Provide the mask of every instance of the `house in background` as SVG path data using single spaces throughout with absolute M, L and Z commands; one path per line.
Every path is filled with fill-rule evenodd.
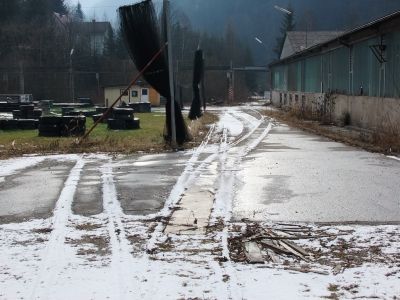
M 146 84 L 138 84 L 131 87 L 122 97 L 120 101 L 117 105 L 121 105 L 123 101 L 127 104 L 134 103 L 150 103 L 152 107 L 156 107 L 160 106 L 160 95 L 155 89 L 150 86 Z M 104 87 L 105 106 L 109 107 L 125 90 L 127 85 L 114 85 L 112 86 L 108 86 Z
M 315 113 L 321 112 L 326 113 L 337 123 L 348 123 L 366 129 L 378 129 L 390 126 L 400 126 L 400 23 L 400 11 L 398 11 L 328 40 L 287 56 L 280 60 L 270 65 L 272 93 L 271 98 L 274 105 L 285 108 Z

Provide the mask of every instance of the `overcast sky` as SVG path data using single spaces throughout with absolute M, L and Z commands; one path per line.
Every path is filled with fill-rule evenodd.
M 136 3 L 141 1 L 139 0 L 79 0 L 81 4 L 86 17 L 89 19 L 95 18 L 96 20 L 103 21 L 106 15 L 107 20 L 113 23 L 116 19 L 117 13 L 116 15 L 116 10 L 121 6 Z M 67 3 L 69 2 L 70 5 L 76 5 L 78 2 L 78 0 L 68 0 Z M 154 1 L 157 2 L 159 1 Z

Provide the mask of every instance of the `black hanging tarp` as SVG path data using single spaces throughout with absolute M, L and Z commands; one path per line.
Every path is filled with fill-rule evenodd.
M 201 107 L 200 90 L 200 85 L 203 81 L 204 73 L 204 66 L 203 51 L 199 49 L 195 53 L 194 65 L 193 74 L 193 81 L 192 85 L 193 89 L 193 99 L 191 107 L 189 114 L 189 119 L 194 120 L 201 117 L 202 115 Z
M 158 21 L 154 6 L 151 0 L 148 0 L 132 5 L 120 7 L 119 12 L 121 26 L 125 41 L 130 55 L 138 70 L 141 70 L 163 46 L 166 42 L 165 36 L 161 37 L 160 30 L 160 25 Z M 167 99 L 166 106 L 166 130 L 164 136 L 167 141 L 171 141 L 171 101 L 169 80 L 168 57 L 167 49 L 154 62 L 143 75 L 146 81 L 164 97 Z M 176 137 L 178 144 L 182 144 L 190 139 L 187 129 L 179 104 L 175 101 L 175 111 Z

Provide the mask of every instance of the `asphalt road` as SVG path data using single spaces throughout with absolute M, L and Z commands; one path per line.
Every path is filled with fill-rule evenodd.
M 208 192 L 205 198 L 209 198 L 210 190 L 220 202 L 233 203 L 232 216 L 234 220 L 247 219 L 253 220 L 309 222 L 366 222 L 377 223 L 400 222 L 400 162 L 379 154 L 374 154 L 338 143 L 279 124 L 274 124 L 268 134 L 269 120 L 262 121 L 261 113 L 248 108 L 222 108 L 216 111 L 224 117 L 201 150 L 162 154 L 111 157 L 103 155 L 86 156 L 74 191 L 71 209 L 74 214 L 86 216 L 98 215 L 103 212 L 106 199 L 103 194 L 107 172 L 112 172 L 111 176 L 122 211 L 125 215 L 144 216 L 160 212 L 178 180 L 190 175 L 194 179 L 184 181 L 189 193 L 191 184 L 195 184 L 196 190 Z M 46 156 L 37 163 L 13 171 L 0 177 L 0 223 L 17 222 L 29 219 L 50 217 L 76 161 L 82 156 Z M 186 210 L 194 217 L 190 207 L 190 196 L 185 197 Z M 18 158 L 16 165 L 25 163 L 33 158 Z M 13 161 L 1 161 L 0 167 L 11 165 Z M 192 193 L 198 201 L 202 196 L 197 192 Z M 210 179 L 202 186 L 201 179 L 206 177 Z M 188 169 L 188 162 L 193 163 L 193 170 Z M 202 218 L 206 218 L 209 212 L 202 212 Z M 190 162 L 196 152 L 196 162 Z M 211 202 L 206 207 L 213 207 Z
M 75 215 L 92 216 L 103 212 L 103 174 L 102 169 L 106 165 L 110 164 L 114 178 L 117 196 L 124 213 L 128 215 L 145 215 L 158 212 L 163 206 L 169 194 L 183 170 L 190 153 L 179 153 L 125 156 L 114 159 L 102 155 L 86 158 L 79 177 L 71 208 Z M 68 156 L 63 158 L 50 156 L 46 157 L 39 163 L 29 167 L 20 169 L 7 176 L 0 177 L 0 218 L 0 223 L 19 222 L 26 220 L 38 218 L 46 218 L 52 215 L 53 210 L 69 175 L 76 162 L 74 155 Z M 18 161 L 25 161 L 21 157 Z
M 371 153 L 339 143 L 280 124 L 276 124 L 265 139 L 243 160 L 242 169 L 239 173 L 240 183 L 237 190 L 234 208 L 234 219 L 248 218 L 254 220 L 313 222 L 366 222 L 377 223 L 400 222 L 400 161 L 378 154 Z

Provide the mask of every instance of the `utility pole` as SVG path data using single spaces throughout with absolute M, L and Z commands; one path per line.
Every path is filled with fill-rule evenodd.
M 72 98 L 73 103 L 75 103 L 75 96 L 74 89 L 75 91 L 74 82 L 74 75 L 73 70 L 72 57 L 74 53 L 74 49 L 71 49 L 70 54 L 70 95 Z
M 165 11 L 165 18 L 167 29 L 168 54 L 169 72 L 170 97 L 171 121 L 171 145 L 174 150 L 177 146 L 176 135 L 175 112 L 175 92 L 174 79 L 173 60 L 172 49 L 171 36 L 170 13 L 170 4 L 169 0 L 163 0 L 163 3 Z
M 21 60 L 19 63 L 19 84 L 20 94 L 24 94 L 25 92 L 25 86 L 24 69 L 24 62 Z
M 233 61 L 231 61 L 230 64 L 230 69 L 227 74 L 228 80 L 228 101 L 227 101 L 230 106 L 233 103 L 234 99 L 234 76 Z

